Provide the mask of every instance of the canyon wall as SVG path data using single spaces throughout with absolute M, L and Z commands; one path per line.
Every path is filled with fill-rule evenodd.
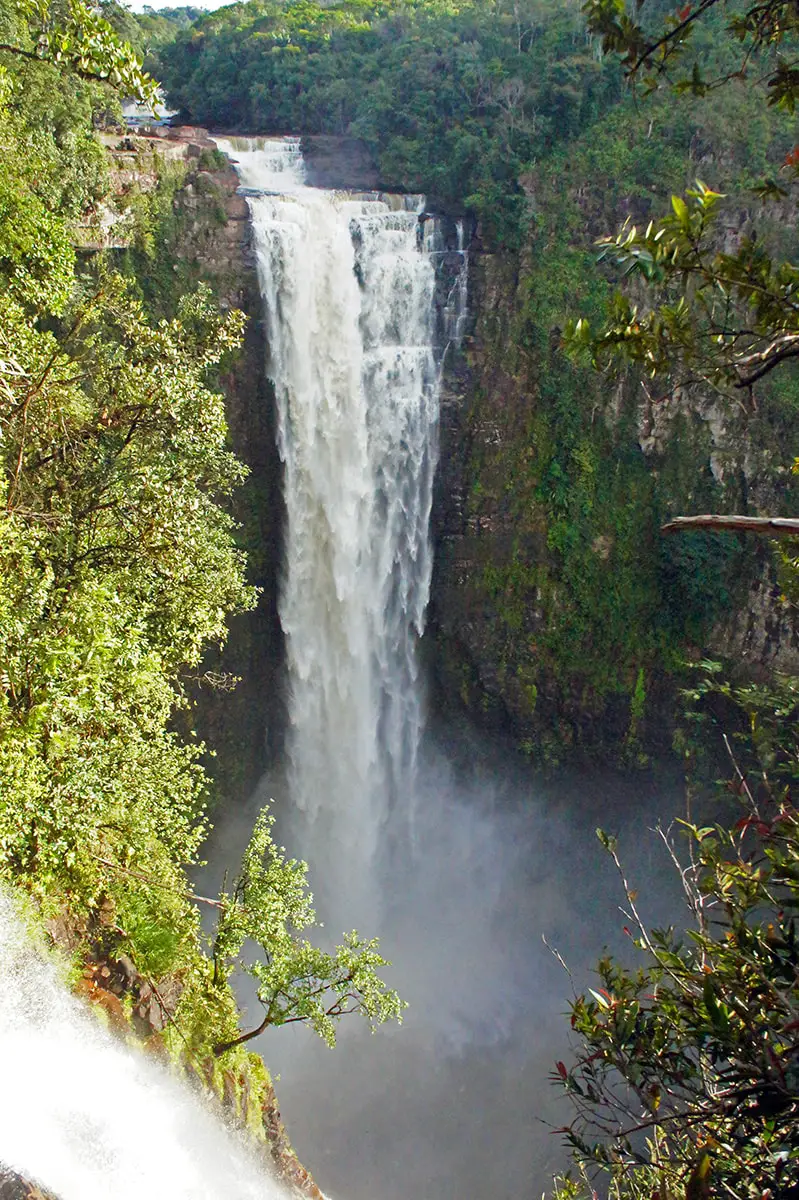
M 441 456 L 434 516 L 436 563 L 431 606 L 432 658 L 440 696 L 464 707 L 482 724 L 510 735 L 525 754 L 553 764 L 573 755 L 635 762 L 669 748 L 686 663 L 704 657 L 723 658 L 738 677 L 765 681 L 778 671 L 796 672 L 799 662 L 795 608 L 782 594 L 773 544 L 746 536 L 694 533 L 663 536 L 658 527 L 673 514 L 715 511 L 789 514 L 794 487 L 789 453 L 792 391 L 772 384 L 746 404 L 729 404 L 695 386 L 666 399 L 645 379 L 609 380 L 569 362 L 562 348 L 562 329 L 569 316 L 598 310 L 608 290 L 585 235 L 608 230 L 578 194 L 569 200 L 585 221 L 577 236 L 562 235 L 544 212 L 520 254 L 489 252 L 477 231 L 471 251 L 470 328 L 461 354 L 450 363 L 442 405 Z M 756 217 L 744 208 L 725 237 L 739 238 Z M 549 181 L 530 177 L 526 182 L 532 209 Z

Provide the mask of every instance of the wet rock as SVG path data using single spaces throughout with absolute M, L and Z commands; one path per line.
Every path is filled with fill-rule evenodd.
M 0 1200 L 53 1200 L 53 1198 L 33 1184 L 0 1165 Z
M 93 970 L 89 968 L 75 989 L 75 993 L 99 1008 L 107 1015 L 109 1027 L 116 1032 L 122 1034 L 129 1032 L 129 1023 L 120 999 L 115 995 L 98 984 Z
M 326 188 L 371 191 L 379 189 L 382 183 L 379 170 L 366 144 L 355 138 L 315 135 L 302 138 L 302 151 L 308 182 L 313 186 Z
M 238 1114 L 238 1090 L 236 1077 L 232 1071 L 227 1070 L 222 1074 L 223 1085 L 222 1102 L 224 1107 L 233 1112 Z
M 167 1018 L 159 994 L 150 982 L 144 981 L 139 989 L 138 999 L 133 1008 L 133 1019 L 134 1027 L 141 1036 L 147 1037 L 154 1033 L 160 1033 L 165 1029 Z
M 307 1170 L 300 1163 L 291 1147 L 281 1116 L 274 1091 L 270 1084 L 262 1110 L 263 1127 L 267 1139 L 268 1157 L 280 1180 L 297 1194 L 313 1200 L 324 1200 L 323 1194 L 316 1184 Z

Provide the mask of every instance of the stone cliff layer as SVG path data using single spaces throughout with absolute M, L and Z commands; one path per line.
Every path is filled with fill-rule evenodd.
M 431 612 L 434 669 L 441 695 L 470 711 L 484 725 L 510 734 L 524 754 L 555 763 L 570 754 L 635 761 L 669 746 L 684 661 L 710 655 L 728 660 L 741 677 L 766 681 L 774 672 L 798 670 L 799 654 L 795 609 L 781 593 L 777 559 L 769 544 L 741 537 L 695 534 L 665 538 L 658 532 L 662 521 L 680 512 L 737 511 L 782 513 L 789 504 L 788 402 L 773 388 L 749 411 L 725 405 L 697 389 L 660 402 L 638 379 L 612 383 L 569 363 L 561 348 L 562 325 L 574 313 L 599 308 L 608 287 L 579 238 L 569 243 L 541 221 L 520 255 L 488 252 L 478 233 L 471 249 L 470 328 L 461 354 L 450 362 L 443 393 L 440 462 L 434 520 L 436 551 Z

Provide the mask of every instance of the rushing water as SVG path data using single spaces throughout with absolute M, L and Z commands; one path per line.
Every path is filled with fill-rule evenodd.
M 225 868 L 233 869 L 260 802 L 271 794 L 304 817 L 285 833 L 292 852 L 309 859 L 311 882 L 329 926 L 379 934 L 394 965 L 391 981 L 411 1004 L 404 1025 L 371 1039 L 357 1024 L 342 1025 L 333 1056 L 305 1028 L 270 1030 L 258 1043 L 272 1069 L 281 1073 L 279 1090 L 292 1139 L 323 1187 L 360 1199 L 402 1200 L 409 1195 L 449 1200 L 503 1200 L 543 1190 L 560 1150 L 539 1117 L 559 1122 L 546 1082 L 558 1041 L 567 980 L 540 938 L 545 932 L 576 967 L 608 938 L 608 916 L 613 885 L 593 848 L 599 780 L 591 780 L 592 798 L 572 794 L 570 811 L 506 762 L 466 745 L 454 770 L 452 730 L 443 729 L 444 754 L 423 736 L 423 699 L 416 653 L 430 581 L 428 523 L 436 448 L 440 366 L 466 329 L 467 232 L 428 218 L 422 197 L 355 196 L 306 187 L 297 140 L 220 142 L 238 168 L 250 204 L 269 348 L 267 367 L 277 398 L 288 524 L 280 612 L 287 643 L 290 733 L 288 758 L 245 812 L 223 811 L 210 853 L 213 888 Z M 259 1007 L 244 983 L 239 996 L 255 1019 Z
M 286 1192 L 259 1167 L 187 1086 L 145 1058 L 141 1051 L 130 1051 L 100 1027 L 97 1020 L 65 989 L 52 965 L 36 953 L 9 898 L 0 892 L 0 1061 L 4 1078 L 0 1092 L 0 1163 L 63 1200 L 143 1200 L 284 1200 Z
M 286 641 L 290 693 L 289 788 L 293 809 L 305 816 L 297 835 L 329 915 L 332 903 L 343 920 L 360 910 L 390 824 L 397 838 L 411 837 L 412 799 L 422 717 L 416 645 L 423 628 L 431 571 L 428 529 L 437 441 L 439 363 L 443 347 L 436 347 L 435 257 L 442 252 L 438 224 L 424 213 L 424 198 L 355 194 L 307 188 L 297 139 L 218 141 L 236 164 L 250 204 L 269 349 L 267 371 L 275 387 L 287 520 L 280 615 Z M 460 336 L 465 296 L 465 269 L 443 307 L 444 336 Z

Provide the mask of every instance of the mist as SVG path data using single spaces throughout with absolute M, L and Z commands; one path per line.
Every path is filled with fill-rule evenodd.
M 462 334 L 463 321 L 440 325 L 454 283 L 465 315 L 468 264 L 463 234 L 425 211 L 423 197 L 387 198 L 309 188 L 299 138 L 219 140 L 247 189 L 269 352 L 266 370 L 274 385 L 286 514 L 279 610 L 285 640 L 286 750 L 248 805 L 238 812 L 223 804 L 202 888 L 214 889 L 236 866 L 261 806 L 273 797 L 280 839 L 290 856 L 306 859 L 327 946 L 355 927 L 365 938 L 377 935 L 392 966 L 385 979 L 410 1003 L 403 1026 L 371 1035 L 356 1018 L 344 1018 L 333 1054 L 308 1028 L 271 1028 L 255 1043 L 275 1076 L 290 1138 L 326 1194 L 344 1199 L 496 1200 L 544 1191 L 564 1155 L 551 1128 L 569 1119 L 547 1077 L 558 1058 L 567 1058 L 569 976 L 542 939 L 568 962 L 578 984 L 605 944 L 623 950 L 620 884 L 593 831 L 599 823 L 617 835 L 645 896 L 659 893 L 658 841 L 646 828 L 678 811 L 680 787 L 641 775 L 632 782 L 590 775 L 545 786 L 507 745 L 488 743 L 437 704 L 428 722 L 418 642 L 430 589 L 433 556 L 429 532 L 440 407 L 440 370 L 446 343 Z M 258 1027 L 263 1016 L 250 980 L 238 981 L 244 1029 Z
M 682 812 L 681 783 L 670 769 L 630 777 L 593 773 L 544 782 L 519 761 L 473 736 L 464 744 L 445 728 L 426 736 L 412 807 L 412 839 L 384 830 L 384 852 L 367 887 L 361 879 L 344 888 L 335 846 L 310 865 L 309 880 L 316 894 L 324 896 L 327 871 L 344 893 L 316 905 L 326 924 L 321 939 L 333 940 L 353 925 L 365 936 L 380 935 L 383 953 L 394 964 L 385 976 L 409 1004 L 402 1027 L 383 1028 L 373 1036 L 357 1017 L 342 1019 L 334 1052 L 303 1026 L 272 1028 L 252 1043 L 272 1070 L 288 1132 L 298 1154 L 327 1195 L 355 1200 L 399 1200 L 410 1195 L 438 1200 L 492 1200 L 544 1193 L 567 1157 L 555 1128 L 569 1122 L 569 1106 L 547 1079 L 557 1059 L 569 1060 L 568 1000 L 572 989 L 591 984 L 590 969 L 605 947 L 624 957 L 632 952 L 619 908 L 624 898 L 617 871 L 595 836 L 597 824 L 618 836 L 621 853 L 648 919 L 679 918 L 678 884 L 655 826 Z M 281 808 L 281 773 L 266 778 L 245 809 L 219 813 L 203 885 L 218 886 L 225 869 L 232 873 L 261 805 L 273 796 L 288 854 L 303 857 L 312 841 L 303 832 L 301 819 Z M 237 982 L 245 1028 L 258 1023 L 261 1011 L 248 978 Z M 574 977 L 572 981 L 551 950 L 558 949 Z

